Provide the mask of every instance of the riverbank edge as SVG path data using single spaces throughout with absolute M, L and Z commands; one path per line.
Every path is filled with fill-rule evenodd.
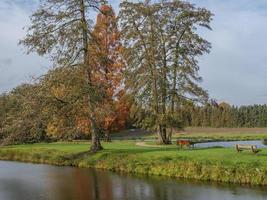
M 231 165 L 224 165 L 221 163 L 211 162 L 207 160 L 202 162 L 198 162 L 185 160 L 174 160 L 167 157 L 163 159 L 152 159 L 146 160 L 133 155 L 129 155 L 126 153 L 120 153 L 115 155 L 110 152 L 103 152 L 95 154 L 84 152 L 77 154 L 72 154 L 55 150 L 45 150 L 47 149 L 28 151 L 20 151 L 9 149 L 0 149 L 0 160 L 7 161 L 15 161 L 39 164 L 47 164 L 59 166 L 69 166 L 83 168 L 92 168 L 122 173 L 129 173 L 133 174 L 162 176 L 174 178 L 191 179 L 209 182 L 217 182 L 237 184 L 244 184 L 254 186 L 267 186 L 267 166 L 256 166 L 245 164 L 229 166 Z

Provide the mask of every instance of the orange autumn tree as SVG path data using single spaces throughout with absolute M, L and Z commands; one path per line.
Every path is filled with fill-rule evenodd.
M 110 142 L 110 133 L 113 131 L 117 131 L 124 128 L 128 114 L 128 103 L 123 99 L 124 90 L 122 81 L 123 77 L 124 64 L 121 56 L 122 48 L 120 41 L 120 34 L 117 27 L 117 21 L 115 13 L 111 6 L 105 5 L 100 7 L 101 12 L 97 17 L 95 26 L 92 35 L 93 39 L 89 46 L 89 51 L 90 63 L 92 70 L 92 79 L 94 86 L 99 88 L 99 90 L 104 90 L 105 97 L 103 97 L 101 107 L 94 108 L 97 115 L 97 117 L 99 128 L 105 135 L 105 140 Z

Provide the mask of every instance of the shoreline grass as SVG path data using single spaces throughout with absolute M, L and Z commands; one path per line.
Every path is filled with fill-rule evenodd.
M 267 186 L 267 149 L 263 149 L 259 154 L 255 155 L 249 152 L 237 153 L 234 148 L 209 148 L 186 150 L 179 150 L 172 146 L 164 148 L 137 147 L 133 141 L 115 141 L 111 143 L 103 143 L 105 150 L 95 154 L 89 153 L 89 144 L 84 143 L 80 144 L 62 143 L 22 145 L 17 145 L 0 148 L 0 160 L 8 160 L 56 165 L 63 166 L 71 166 L 85 168 L 94 168 L 114 171 L 118 172 L 148 175 L 156 175 L 177 178 L 203 180 L 208 181 Z

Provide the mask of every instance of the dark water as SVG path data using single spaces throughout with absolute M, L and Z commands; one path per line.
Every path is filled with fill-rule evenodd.
M 254 141 L 228 141 L 222 142 L 224 141 L 220 142 L 211 142 L 199 143 L 195 144 L 195 147 L 203 148 L 204 147 L 212 147 L 216 146 L 225 147 L 233 147 L 237 144 L 254 145 L 256 145 L 258 149 L 259 148 L 266 148 L 267 146 L 262 142 L 264 141 L 256 140 Z
M 119 175 L 114 173 L 84 169 L 65 167 L 57 167 L 45 165 L 41 165 L 25 164 L 13 162 L 4 162 L 0 161 L 0 200 L 90 200 L 177 200 L 260 200 L 267 199 L 267 190 L 264 188 L 253 188 L 230 185 L 225 186 L 212 184 L 178 181 L 170 179 L 156 178 L 143 178 L 127 175 Z

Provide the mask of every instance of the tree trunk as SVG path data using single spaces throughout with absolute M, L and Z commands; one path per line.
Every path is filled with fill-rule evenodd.
M 157 131 L 158 137 L 158 144 L 166 144 L 164 145 L 168 144 L 171 144 L 171 139 L 167 136 L 167 132 L 166 125 L 159 125 L 158 132 Z
M 174 119 L 175 99 L 176 100 L 177 94 L 176 90 L 177 82 L 177 71 L 179 67 L 179 49 L 180 43 L 186 31 L 186 27 L 182 32 L 180 36 L 179 35 L 178 40 L 176 44 L 174 54 L 175 58 L 175 62 L 173 68 L 173 78 L 172 83 L 173 83 L 172 87 L 171 98 L 171 118 Z M 171 122 L 171 126 L 169 134 L 168 135 L 170 141 L 173 133 L 173 125 Z
M 179 46 L 177 44 L 175 51 L 175 61 L 173 69 L 173 78 L 172 83 L 173 83 L 172 87 L 171 100 L 171 118 L 174 119 L 174 110 L 176 95 L 177 76 L 178 61 L 179 57 L 178 50 Z M 171 123 L 170 131 L 168 135 L 169 139 L 170 141 L 173 133 L 173 124 Z
M 89 44 L 88 39 L 89 32 L 85 14 L 85 7 L 84 0 L 80 0 L 80 6 L 81 18 L 83 37 L 83 45 L 84 53 L 83 57 L 84 61 L 83 66 L 84 64 L 85 73 L 86 77 L 85 78 L 87 86 L 92 86 L 91 76 L 91 72 L 89 60 L 89 53 L 88 48 Z M 98 131 L 96 127 L 96 122 L 93 110 L 92 102 L 91 101 L 90 94 L 88 94 L 87 97 L 89 113 L 90 116 L 88 117 L 91 124 L 91 133 L 92 137 L 91 146 L 90 148 L 92 152 L 95 152 L 100 150 L 103 149 L 100 142 L 100 139 Z
M 110 132 L 108 131 L 106 131 L 105 134 L 105 142 L 111 142 Z
M 95 119 L 91 119 L 91 133 L 92 137 L 90 150 L 93 152 L 95 152 L 99 151 L 103 149 L 102 145 L 101 147 L 100 139 L 97 128 L 96 129 L 96 124 L 94 120 Z
M 162 123 L 161 127 L 162 131 L 162 137 L 164 144 L 171 144 L 171 138 L 169 134 L 167 137 L 167 108 L 166 110 L 167 104 L 166 105 L 167 97 L 167 81 L 168 83 L 167 76 L 168 69 L 167 66 L 167 54 L 165 45 L 164 43 L 162 55 L 163 57 L 163 63 L 162 74 L 161 78 L 162 78 L 161 84 L 162 100 L 162 112 L 163 118 L 161 123 Z
M 160 144 L 164 144 L 164 143 L 161 136 L 160 127 L 158 131 L 157 129 L 158 141 L 157 143 Z
M 161 145 L 161 144 L 165 144 L 164 143 L 162 136 L 162 132 L 160 124 L 157 131 L 158 139 L 157 137 L 158 142 L 157 143 Z

